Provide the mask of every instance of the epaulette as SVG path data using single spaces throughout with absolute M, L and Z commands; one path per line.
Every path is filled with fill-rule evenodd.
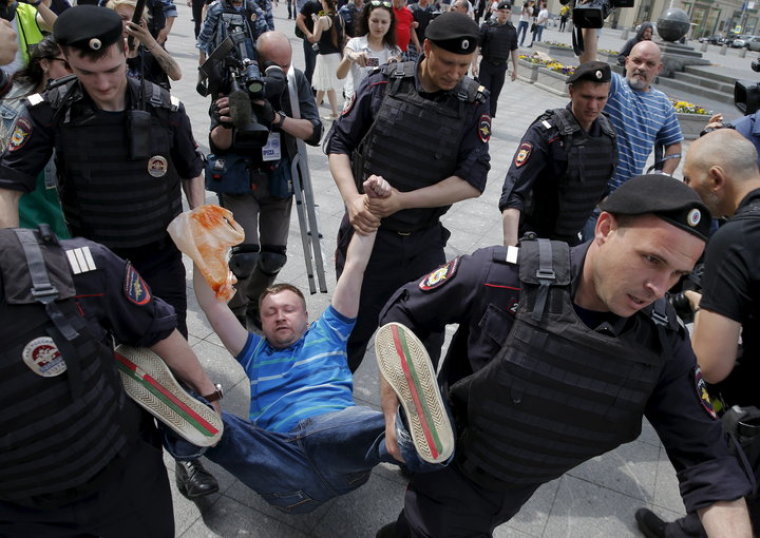
M 456 95 L 459 100 L 471 103 L 478 102 L 483 103 L 490 94 L 490 91 L 487 89 L 477 81 L 469 77 L 465 77 L 462 80 L 454 90 Z
M 492 260 L 497 263 L 504 264 L 509 264 L 516 265 L 518 260 L 519 248 L 514 246 L 501 246 L 493 248 Z
M 400 78 L 415 77 L 417 65 L 415 61 L 408 61 L 406 62 L 399 62 L 387 63 L 379 68 L 383 74 L 391 78 Z

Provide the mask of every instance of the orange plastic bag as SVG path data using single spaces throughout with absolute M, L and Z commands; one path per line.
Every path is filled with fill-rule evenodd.
M 190 211 L 184 212 L 174 218 L 166 229 L 178 248 L 192 259 L 218 298 L 228 301 L 234 296 L 235 290 L 233 286 L 238 281 L 229 269 L 228 263 L 230 248 L 243 242 L 245 235 L 244 230 L 234 219 L 230 211 L 213 204 L 207 204 Z

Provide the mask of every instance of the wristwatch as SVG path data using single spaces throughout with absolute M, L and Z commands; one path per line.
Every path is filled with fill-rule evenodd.
M 280 129 L 282 128 L 284 122 L 287 115 L 281 110 L 275 112 L 275 114 L 280 116 L 280 120 L 275 127 L 279 130 Z
M 208 395 L 203 395 L 203 398 L 209 402 L 217 401 L 222 399 L 224 395 L 223 393 L 222 384 L 214 384 L 215 391 Z

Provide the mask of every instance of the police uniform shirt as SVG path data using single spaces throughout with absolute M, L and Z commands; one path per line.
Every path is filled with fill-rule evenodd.
M 563 138 L 554 124 L 547 130 L 542 121 L 536 121 L 530 126 L 520 142 L 504 181 L 498 206 L 500 211 L 507 209 L 518 209 L 521 213 L 521 229 L 523 223 L 527 223 L 528 229 L 535 232 L 540 236 L 552 236 L 555 232 L 555 223 L 558 217 L 558 184 L 567 171 L 568 157 Z M 604 136 L 596 119 L 587 134 L 592 138 Z M 532 199 L 532 215 L 526 215 L 526 204 Z M 599 199 L 606 193 L 601 192 Z
M 54 118 L 54 111 L 46 101 L 36 106 L 27 107 L 26 112 L 19 118 L 8 148 L 0 159 L 0 188 L 25 192 L 31 192 L 35 187 L 36 176 L 45 167 L 57 143 L 61 118 Z M 169 124 L 172 134 L 171 160 L 179 176 L 184 179 L 192 179 L 200 174 L 202 167 L 202 160 L 196 149 L 197 145 L 193 137 L 190 121 L 185 111 L 184 105 L 180 104 L 177 110 L 169 112 Z M 127 112 L 108 112 L 97 109 L 87 93 L 83 91 L 82 101 L 85 106 L 91 106 L 97 115 L 118 115 L 126 122 Z M 128 88 L 126 109 L 132 108 L 135 97 Z M 98 140 L 92 140 L 88 145 L 93 153 L 98 151 Z M 57 161 L 65 160 L 65 155 L 58 153 Z M 146 158 L 145 166 L 147 172 L 150 160 Z M 125 128 L 124 143 L 128 143 Z M 59 175 L 63 175 L 63 170 L 59 167 Z M 60 179 L 65 182 L 66 177 Z
M 750 192 L 740 203 L 737 212 L 750 211 L 748 218 L 733 218 L 715 232 L 708 242 L 705 253 L 704 273 L 702 278 L 703 294 L 700 304 L 701 309 L 717 313 L 742 325 L 741 375 L 730 381 L 732 387 L 741 391 L 732 394 L 729 387 L 720 387 L 727 391 L 724 395 L 729 403 L 739 403 L 743 405 L 760 405 L 756 384 L 760 370 L 760 278 L 760 189 Z
M 387 304 L 380 316 L 380 325 L 391 322 L 403 323 L 423 340 L 431 332 L 447 324 L 459 324 L 442 367 L 441 379 L 447 386 L 483 367 L 496 356 L 510 332 L 518 305 L 521 285 L 516 264 L 517 250 L 513 247 L 488 247 L 454 259 L 444 266 L 398 290 Z M 724 446 L 720 423 L 701 402 L 695 382 L 696 359 L 685 331 L 681 333 L 669 332 L 669 344 L 673 354 L 665 363 L 645 409 L 645 416 L 655 428 L 678 474 L 686 508 L 690 512 L 718 501 L 735 499 L 745 495 L 748 486 L 746 477 Z M 654 326 L 635 317 L 626 319 L 613 317 L 602 321 L 595 329 L 612 337 L 624 330 L 635 330 L 637 342 L 657 342 Z M 574 282 L 582 270 L 588 243 L 571 249 L 571 262 Z
M 510 56 L 511 52 L 518 48 L 517 31 L 509 20 L 504 24 L 499 24 L 494 21 L 488 21 L 481 24 L 480 29 L 480 42 L 481 52 L 485 61 L 502 64 L 506 63 Z M 501 43 L 505 41 L 508 45 L 505 49 L 500 50 L 493 45 L 496 43 Z M 497 34 L 506 34 L 506 36 L 500 36 Z
M 393 80 L 378 70 L 365 78 L 328 135 L 326 154 L 345 154 L 350 156 L 368 132 L 382 103 L 388 85 Z M 481 102 L 465 103 L 466 116 L 465 127 L 461 134 L 456 169 L 452 175 L 460 177 L 481 192 L 485 189 L 487 176 L 490 166 L 490 156 L 488 150 L 488 141 L 490 137 L 490 114 L 488 100 Z M 449 102 L 454 106 L 459 106 L 459 101 L 452 91 L 423 92 L 419 78 L 419 63 L 425 58 L 421 56 L 418 61 L 414 79 L 416 89 L 421 97 L 440 102 Z M 428 136 L 435 137 L 436 133 L 430 132 Z M 393 186 L 393 179 L 386 178 Z
M 100 244 L 81 238 L 59 241 L 69 261 L 75 292 L 76 311 L 87 320 L 90 329 L 97 338 L 105 338 L 108 330 L 117 341 L 137 347 L 149 347 L 170 335 L 175 330 L 177 322 L 173 308 L 158 297 L 153 296 L 151 290 L 133 266 Z M 22 322 L 13 318 L 2 321 L 12 334 L 11 328 L 6 326 Z M 23 334 L 24 328 L 19 326 L 17 334 Z

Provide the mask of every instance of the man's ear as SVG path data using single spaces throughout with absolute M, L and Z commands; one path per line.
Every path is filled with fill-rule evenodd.
M 707 175 L 709 183 L 709 187 L 712 192 L 722 191 L 727 186 L 728 178 L 721 166 L 715 165 L 710 168 Z
M 606 241 L 610 233 L 617 228 L 617 221 L 613 215 L 603 210 L 598 219 L 595 228 L 595 233 L 594 238 L 602 242 Z

